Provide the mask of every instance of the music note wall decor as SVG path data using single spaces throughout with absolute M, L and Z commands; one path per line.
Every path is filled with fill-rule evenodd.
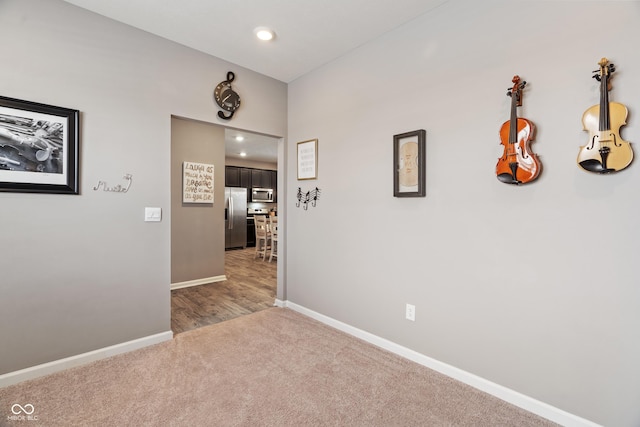
M 308 210 L 308 206 L 311 202 L 311 206 L 316 207 L 317 201 L 320 197 L 321 190 L 317 187 L 304 193 L 300 187 L 298 187 L 297 196 L 297 200 L 296 207 L 303 206 L 304 210 Z

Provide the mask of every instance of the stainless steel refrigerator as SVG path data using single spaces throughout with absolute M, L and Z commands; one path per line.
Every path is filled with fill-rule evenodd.
M 247 189 L 243 188 L 225 187 L 225 249 L 233 248 L 246 247 L 247 243 Z

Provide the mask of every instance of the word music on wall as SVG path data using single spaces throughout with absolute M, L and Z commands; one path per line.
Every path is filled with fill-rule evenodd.
M 183 162 L 183 203 L 214 203 L 214 165 L 190 162 Z
M 128 173 L 123 176 L 123 178 L 125 181 L 125 185 L 119 184 L 110 186 L 107 182 L 102 180 L 98 181 L 97 185 L 93 187 L 93 191 L 97 191 L 101 189 L 106 192 L 123 193 L 127 193 L 131 187 L 132 181 L 132 175 Z

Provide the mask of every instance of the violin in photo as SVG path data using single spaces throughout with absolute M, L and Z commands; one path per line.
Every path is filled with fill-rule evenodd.
M 511 115 L 510 120 L 505 122 L 500 129 L 500 139 L 503 146 L 503 155 L 498 159 L 496 170 L 498 180 L 505 183 L 518 185 L 528 183 L 536 179 L 540 172 L 541 166 L 537 156 L 530 150 L 530 141 L 534 139 L 535 125 L 527 119 L 517 117 L 517 107 L 522 106 L 522 91 L 526 84 L 517 74 L 512 80 L 514 86 L 508 89 L 507 96 L 511 97 Z
M 629 166 L 633 159 L 633 153 L 630 143 L 625 141 L 620 137 L 619 130 L 626 122 L 628 112 L 626 107 L 622 104 L 609 101 L 610 79 L 616 67 L 603 57 L 599 63 L 599 69 L 594 71 L 592 77 L 600 82 L 600 103 L 591 107 L 584 112 L 582 119 L 584 130 L 590 133 L 587 145 L 581 147 L 577 159 L 578 165 L 586 171 L 603 174 L 619 171 Z

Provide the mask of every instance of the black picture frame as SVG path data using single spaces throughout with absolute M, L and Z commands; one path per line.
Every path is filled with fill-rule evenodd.
M 426 197 L 426 131 L 422 129 L 414 131 L 394 135 L 393 140 L 394 190 L 394 197 Z
M 79 111 L 77 110 L 0 96 L 0 192 L 50 193 L 63 194 L 79 194 Z

